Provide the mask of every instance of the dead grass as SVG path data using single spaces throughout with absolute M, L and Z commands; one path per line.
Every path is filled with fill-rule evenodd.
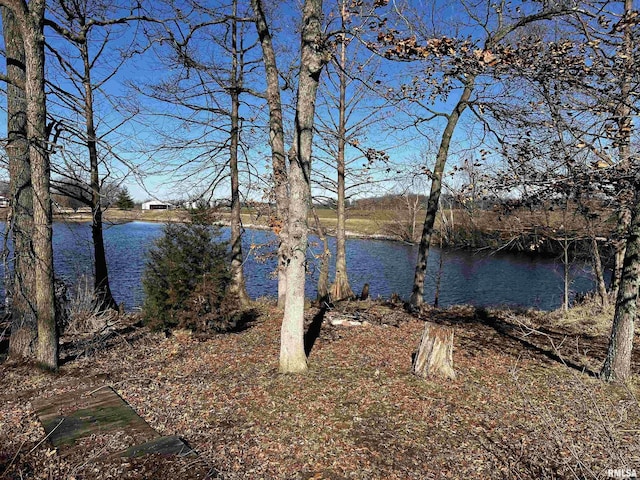
M 471 211 L 460 209 L 444 209 L 443 214 L 447 217 L 448 227 L 457 230 L 456 238 L 449 239 L 454 243 L 458 242 L 462 246 L 483 246 L 487 242 L 497 248 L 524 232 L 535 237 L 539 233 L 566 228 L 570 231 L 584 234 L 586 227 L 584 219 L 579 215 L 571 213 L 564 215 L 561 211 L 535 210 L 520 209 L 507 214 L 490 210 L 481 210 Z M 405 223 L 409 222 L 409 212 L 385 209 L 370 210 L 364 209 L 349 209 L 347 213 L 346 228 L 350 236 L 377 236 L 393 238 L 398 235 L 398 229 Z M 115 223 L 131 221 L 162 222 L 184 221 L 188 215 L 185 210 L 123 210 L 111 208 L 104 212 L 105 221 Z M 241 216 L 244 225 L 269 229 L 269 215 L 259 210 L 244 208 Z M 336 222 L 336 211 L 326 208 L 317 208 L 317 213 L 321 223 L 329 234 L 335 234 Z M 600 215 L 601 219 L 600 223 L 595 225 L 597 235 L 607 237 L 610 233 L 613 225 L 610 221 L 610 212 L 602 211 Z M 90 214 L 86 213 L 56 214 L 57 219 L 65 221 L 90 221 Z M 417 215 L 417 233 L 419 233 L 425 216 L 425 211 L 420 210 Z M 222 221 L 228 221 L 228 212 L 219 211 Z M 440 214 L 436 221 L 436 231 L 442 230 Z M 309 220 L 311 227 L 316 227 L 311 216 Z
M 601 360 L 606 337 L 585 335 L 580 328 L 558 328 L 543 314 L 461 307 L 423 312 L 420 319 L 409 316 L 397 305 L 356 302 L 330 314 L 367 321 L 360 327 L 334 327 L 324 321 L 309 356 L 310 371 L 304 376 L 287 376 L 277 373 L 280 313 L 270 304 L 262 303 L 260 321 L 242 333 L 202 338 L 182 331 L 170 337 L 134 328 L 91 357 L 66 362 L 58 374 L 44 373 L 25 365 L 0 364 L 0 477 L 9 478 L 67 478 L 70 471 L 78 478 L 157 478 L 336 479 L 523 478 L 606 478 L 606 468 L 636 468 L 640 465 L 638 385 L 636 377 L 628 387 L 607 385 L 588 374 Z M 108 383 L 153 427 L 164 435 L 178 434 L 200 453 L 197 461 L 157 459 L 133 461 L 86 459 L 86 449 L 101 450 L 89 444 L 70 452 L 52 451 L 42 439 L 44 434 L 31 409 L 31 399 L 77 388 L 79 384 L 97 386 Z M 411 374 L 411 357 L 423 329 L 423 318 L 454 327 L 454 365 L 458 375 L 456 381 L 421 380 Z M 309 311 L 310 328 L 318 324 L 322 312 Z M 640 364 L 640 357 L 634 356 L 634 371 Z
M 84 334 L 95 335 L 105 331 L 116 323 L 119 315 L 117 311 L 112 310 L 102 311 L 97 307 L 94 292 L 93 280 L 90 276 L 82 275 L 75 284 L 67 305 L 67 320 L 65 328 L 65 334 L 76 337 Z
M 595 298 L 588 298 L 583 301 L 579 302 L 573 306 L 566 312 L 559 310 L 550 313 L 548 317 L 553 326 L 562 329 L 567 329 L 575 331 L 580 330 L 583 334 L 606 337 L 610 334 L 615 310 L 615 302 L 611 298 L 608 306 L 603 307 L 597 302 Z

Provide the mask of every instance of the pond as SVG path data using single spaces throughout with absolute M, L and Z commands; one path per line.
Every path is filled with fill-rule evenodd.
M 547 310 L 558 308 L 561 304 L 563 291 L 563 267 L 560 260 L 513 254 L 494 254 L 432 248 L 428 264 L 428 275 L 425 287 L 425 301 L 433 303 L 436 280 L 442 255 L 442 268 L 440 274 L 440 305 L 467 304 L 478 306 L 505 305 L 537 308 Z M 347 256 L 349 279 L 354 292 L 359 293 L 365 283 L 369 283 L 371 297 L 388 297 L 394 292 L 407 299 L 411 291 L 417 247 L 397 242 L 365 239 L 349 239 L 347 243 Z M 116 301 L 125 303 L 127 309 L 140 307 L 144 298 L 141 281 L 145 263 L 145 253 L 162 232 L 162 223 L 131 222 L 117 225 L 105 225 L 105 241 L 111 286 Z M 91 274 L 92 254 L 90 225 L 85 223 L 55 223 L 54 228 L 54 250 L 56 275 L 72 283 L 82 275 Z M 247 257 L 244 265 L 248 292 L 252 298 L 277 296 L 277 282 L 273 275 L 275 260 L 266 253 L 271 250 L 276 238 L 271 231 L 247 229 L 243 243 Z M 572 296 L 592 290 L 594 286 L 590 267 L 581 262 L 571 266 Z M 310 272 L 306 286 L 306 295 L 314 299 L 318 267 L 314 259 L 310 264 Z M 317 238 L 312 237 L 308 256 L 320 254 L 321 248 Z M 222 239 L 229 239 L 229 228 L 222 228 Z M 330 248 L 335 252 L 335 239 L 330 238 Z

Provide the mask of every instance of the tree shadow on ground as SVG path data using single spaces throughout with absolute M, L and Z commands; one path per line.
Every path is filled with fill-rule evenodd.
M 461 307 L 453 310 L 436 310 L 420 316 L 425 320 L 447 325 L 464 325 L 464 328 L 458 331 L 457 335 L 464 346 L 466 355 L 475 356 L 481 351 L 492 352 L 498 348 L 517 357 L 524 351 L 529 352 L 550 362 L 563 365 L 592 377 L 598 377 L 597 365 L 606 355 L 607 338 L 555 330 L 541 325 L 533 325 L 529 326 L 519 322 L 517 311 L 513 321 L 507 318 L 501 318 L 499 310 L 496 314 L 482 307 Z M 492 333 L 487 332 L 488 327 Z
M 305 353 L 308 358 L 314 345 L 320 334 L 325 315 L 328 309 L 324 303 L 323 305 L 314 316 L 311 321 L 307 327 L 304 337 L 304 343 Z
M 142 337 L 146 334 L 141 321 L 136 322 L 119 328 L 112 328 L 90 335 L 84 335 L 79 338 L 74 338 L 69 341 L 61 342 L 60 347 L 60 354 L 59 367 L 84 357 L 89 357 L 100 351 L 104 351 L 114 347 L 124 342 L 129 344 Z
M 124 342 L 130 344 L 145 336 L 148 332 L 141 319 L 127 325 L 105 329 L 92 335 L 85 335 L 80 338 L 74 338 L 61 344 L 59 365 L 61 366 L 84 357 L 89 357 L 100 351 L 108 350 Z M 241 333 L 252 327 L 259 318 L 260 314 L 257 309 L 247 309 L 235 315 L 228 321 L 202 331 L 194 333 L 194 338 L 200 341 L 204 341 L 215 336 Z M 168 338 L 173 334 L 172 329 L 166 329 L 164 333 Z
M 519 327 L 509 323 L 498 317 L 491 315 L 485 308 L 476 308 L 475 317 L 478 322 L 494 329 L 499 335 L 517 342 L 526 349 L 543 356 L 550 360 L 564 365 L 570 368 L 586 374 L 592 377 L 598 377 L 598 373 L 593 371 L 587 366 L 573 361 L 567 357 L 561 356 L 559 349 L 556 345 L 561 345 L 568 336 L 545 328 L 536 328 L 526 333 L 527 337 L 518 334 Z M 538 339 L 545 340 L 552 345 L 550 348 L 540 346 L 533 341 Z
M 10 316 L 6 314 L 0 317 L 0 364 L 8 357 L 9 345 L 9 339 L 11 328 Z
M 248 308 L 232 316 L 230 320 L 222 323 L 209 329 L 209 331 L 202 332 L 204 336 L 209 336 L 217 334 L 235 334 L 243 332 L 247 330 L 253 326 L 260 316 L 260 312 L 256 309 L 252 308 Z

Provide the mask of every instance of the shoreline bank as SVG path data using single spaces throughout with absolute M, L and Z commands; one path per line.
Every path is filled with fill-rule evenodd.
M 449 250 L 504 252 L 523 254 L 528 256 L 550 258 L 563 254 L 563 240 L 549 237 L 546 228 L 534 226 L 514 234 L 503 229 L 485 230 L 477 227 L 460 224 L 452 231 L 448 232 L 447 238 L 439 239 L 439 229 L 435 229 L 432 245 Z M 107 209 L 104 214 L 104 223 L 119 224 L 135 221 L 158 223 L 186 221 L 188 215 L 186 211 L 174 210 L 152 211 Z M 354 224 L 345 232 L 348 239 L 378 240 L 403 243 L 409 245 L 418 245 L 419 239 L 413 242 L 403 238 L 401 234 L 395 235 L 381 232 L 377 221 L 372 219 L 355 218 L 351 219 Z M 575 238 L 579 235 L 573 235 L 574 239 L 570 242 L 569 253 L 573 260 L 589 258 L 591 254 L 591 238 Z M 65 222 L 91 222 L 91 214 L 83 213 L 59 213 L 54 216 L 54 221 Z M 267 224 L 247 213 L 242 214 L 244 228 L 267 231 L 271 229 Z M 605 264 L 609 264 L 613 254 L 608 237 L 602 234 L 598 239 Z M 335 218 L 325 216 L 322 219 L 327 237 L 335 237 Z M 224 212 L 216 224 L 222 226 L 231 226 Z M 310 228 L 311 232 L 317 234 L 315 228 Z M 353 229 L 359 225 L 360 229 Z

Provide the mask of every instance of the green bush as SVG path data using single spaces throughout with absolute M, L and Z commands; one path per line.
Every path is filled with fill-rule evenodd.
M 119 191 L 116 201 L 116 207 L 125 210 L 129 210 L 133 209 L 135 205 L 133 200 L 130 195 L 126 187 L 122 187 Z
M 208 285 L 207 308 L 212 312 L 216 312 L 224 302 L 229 281 L 226 245 L 215 241 L 218 230 L 210 225 L 202 211 L 196 211 L 192 214 L 191 223 L 172 223 L 164 225 L 163 236 L 158 239 L 148 253 L 143 282 L 145 297 L 143 308 L 143 316 L 146 324 L 155 329 L 182 327 L 193 328 L 204 324 L 195 325 L 191 318 L 184 319 L 185 312 L 194 310 L 193 296 L 202 290 L 202 285 Z

